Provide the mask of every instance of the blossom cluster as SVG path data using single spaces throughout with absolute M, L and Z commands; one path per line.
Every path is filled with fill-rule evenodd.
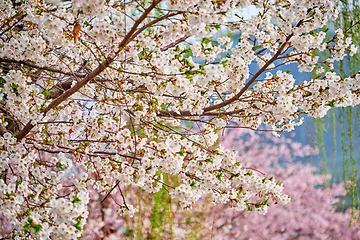
M 236 157 L 236 153 L 219 145 L 219 136 L 222 130 L 232 124 L 256 130 L 262 123 L 271 126 L 275 133 L 292 130 L 302 123 L 302 114 L 318 117 L 324 116 L 331 107 L 359 105 L 359 74 L 342 80 L 334 70 L 334 62 L 357 51 L 344 31 L 338 30 L 327 40 L 325 32 L 319 30 L 331 19 L 336 19 L 338 11 L 335 0 L 227 1 L 195 0 L 111 1 L 88 0 L 60 1 L 29 0 L 25 1 L 3 1 L 0 6 L 0 21 L 3 30 L 0 34 L 0 124 L 1 188 L 0 209 L 15 227 L 11 234 L 21 237 L 73 239 L 79 237 L 88 215 L 87 208 L 89 189 L 96 189 L 105 199 L 126 186 L 137 186 L 152 194 L 165 187 L 184 208 L 191 208 L 201 196 L 210 194 L 216 203 L 231 203 L 232 208 L 266 213 L 269 200 L 286 204 L 290 198 L 282 192 L 283 186 L 274 180 L 260 177 L 255 170 L 246 169 Z M 317 71 L 313 79 L 296 81 L 292 73 L 280 71 L 277 67 L 292 63 L 297 64 L 299 71 Z M 236 13 L 251 4 L 259 8 L 259 13 L 247 20 Z M 123 195 L 123 203 L 119 205 L 119 213 L 131 216 L 137 211 L 134 203 L 126 203 Z M 220 29 L 239 34 L 238 40 L 222 36 L 216 39 Z M 180 177 L 181 184 L 172 186 L 163 174 Z M 314 50 L 330 54 L 328 59 L 320 61 Z M 250 65 L 256 65 L 257 71 L 250 71 Z
M 224 133 L 222 137 L 222 144 L 228 148 L 235 148 L 238 152 L 238 157 L 246 168 L 256 168 L 262 171 L 266 170 L 265 177 L 285 180 L 284 185 L 285 191 L 291 195 L 291 202 L 284 205 L 269 201 L 268 211 L 265 216 L 246 211 L 237 211 L 230 207 L 231 203 L 213 205 L 213 197 L 201 197 L 191 210 L 183 210 L 176 202 L 172 202 L 165 189 L 151 196 L 134 186 L 126 188 L 123 193 L 127 196 L 126 201 L 135 202 L 141 210 L 132 217 L 120 217 L 115 213 L 119 207 L 116 203 L 122 200 L 120 192 L 113 194 L 113 199 L 108 199 L 101 204 L 102 199 L 98 192 L 91 191 L 90 198 L 88 223 L 84 227 L 83 239 L 95 239 L 99 238 L 110 239 L 137 238 L 210 239 L 247 239 L 251 238 L 255 240 L 268 239 L 360 239 L 359 227 L 354 226 L 348 227 L 351 216 L 351 208 L 345 211 L 342 207 L 340 199 L 344 197 L 345 192 L 343 183 L 324 186 L 324 175 L 313 173 L 320 170 L 311 164 L 301 164 L 296 157 L 310 157 L 315 152 L 309 145 L 304 146 L 287 138 L 276 138 L 268 131 L 255 134 L 247 129 L 233 129 Z M 262 208 L 255 208 L 255 212 L 261 210 Z

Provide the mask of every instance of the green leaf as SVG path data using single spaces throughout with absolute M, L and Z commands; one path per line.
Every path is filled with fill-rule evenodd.
M 35 224 L 33 225 L 34 231 L 35 234 L 39 233 L 42 229 L 42 226 L 39 224 Z
M 59 162 L 56 166 L 57 169 L 62 170 L 63 170 L 63 166 L 65 166 Z
M 202 41 L 203 44 L 206 44 L 211 42 L 212 41 L 208 38 L 203 38 Z
M 224 61 L 221 62 L 221 64 L 223 65 L 224 69 L 227 65 L 228 60 Z
M 316 36 L 317 34 L 315 30 L 313 30 L 309 32 L 312 36 Z
M 77 230 L 82 231 L 82 228 L 80 226 L 81 221 L 80 220 L 78 221 L 77 222 L 74 226 Z
M 77 194 L 75 194 L 75 195 L 72 202 L 75 203 L 79 202 L 82 200 L 78 198 Z
M 221 180 L 221 178 L 223 174 L 223 172 L 221 172 L 221 173 L 217 175 L 217 178 L 220 182 Z
M 27 220 L 29 224 L 32 224 L 33 222 L 33 220 L 29 217 L 28 216 Z
M 178 154 L 182 156 L 187 152 L 184 151 L 179 151 Z
M 190 49 L 184 49 L 183 51 L 185 54 L 192 55 L 192 50 Z
M 258 49 L 262 48 L 262 47 L 258 45 L 254 45 L 252 48 L 253 51 L 258 50 Z
M 30 224 L 28 223 L 24 225 L 24 231 L 26 235 L 30 230 Z
M 252 174 L 249 170 L 245 175 L 251 176 Z

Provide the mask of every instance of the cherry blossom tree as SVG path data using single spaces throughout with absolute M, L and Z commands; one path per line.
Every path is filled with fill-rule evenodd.
M 284 179 L 284 191 L 291 195 L 292 200 L 288 204 L 270 208 L 265 216 L 245 211 L 233 211 L 226 205 L 214 205 L 211 198 L 201 198 L 192 210 L 183 210 L 177 206 L 176 202 L 170 200 L 165 190 L 156 196 L 151 196 L 133 187 L 126 189 L 127 200 L 135 201 L 140 208 L 140 212 L 136 213 L 134 218 L 119 217 L 116 213 L 117 201 L 121 201 L 121 196 L 119 192 L 113 195 L 114 199 L 109 199 L 101 204 L 100 194 L 93 190 L 90 195 L 89 216 L 88 223 L 85 225 L 83 239 L 121 239 L 125 238 L 138 239 L 254 239 L 360 239 L 359 230 L 356 226 L 349 228 L 349 222 L 351 218 L 351 209 L 344 212 L 335 212 L 335 205 L 345 193 L 344 184 L 336 184 L 326 187 L 319 187 L 324 185 L 324 174 L 313 174 L 316 168 L 309 164 L 304 165 L 296 161 L 296 157 L 304 158 L 307 154 L 315 154 L 311 146 L 303 146 L 286 138 L 275 138 L 268 132 L 261 132 L 264 134 L 256 134 L 247 129 L 236 129 L 224 134 L 221 144 L 226 147 L 236 149 L 241 162 L 248 168 L 255 168 L 261 171 L 266 170 L 265 178 Z M 161 221 L 160 225 L 152 218 L 156 216 Z
M 230 125 L 244 127 L 256 130 L 262 123 L 271 126 L 275 134 L 291 130 L 302 123 L 301 114 L 323 117 L 331 107 L 359 105 L 360 74 L 341 79 L 333 69 L 333 63 L 357 51 L 346 36 L 348 29 L 340 29 L 327 40 L 327 33 L 320 30 L 329 20 L 337 17 L 336 0 L 302 0 L 294 1 L 242 0 L 234 1 L 184 0 L 124 1 L 77 0 L 71 1 L 5 0 L 0 3 L 1 120 L 0 129 L 0 210 L 14 227 L 6 238 L 75 239 L 80 237 L 88 216 L 89 193 L 92 188 L 102 195 L 102 203 L 118 191 L 123 199 L 117 213 L 131 217 L 138 211 L 135 202 L 128 202 L 122 190 L 128 186 L 137 186 L 150 194 L 166 188 L 171 197 L 187 210 L 199 199 L 208 193 L 215 203 L 227 204 L 233 209 L 239 211 L 247 210 L 265 214 L 272 203 L 286 204 L 291 200 L 283 191 L 283 183 L 263 177 L 255 170 L 246 168 L 237 158 L 236 152 L 216 144 L 222 129 Z M 295 79 L 291 72 L 282 72 L 276 68 L 288 64 L 297 64 L 299 71 L 316 72 L 314 79 Z M 251 4 L 259 8 L 259 13 L 246 20 L 236 13 Z M 217 31 L 224 30 L 241 33 L 236 41 L 228 37 L 215 38 Z M 179 185 L 170 185 L 164 175 L 177 176 L 180 180 Z M 328 59 L 320 61 L 314 49 L 330 53 Z M 252 65 L 256 70 L 249 71 Z

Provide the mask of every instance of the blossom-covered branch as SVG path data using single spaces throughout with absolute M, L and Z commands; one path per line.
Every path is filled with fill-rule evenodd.
M 287 204 L 291 198 L 282 192 L 283 186 L 262 176 L 260 172 L 243 166 L 235 151 L 219 146 L 219 132 L 228 127 L 242 127 L 257 130 L 261 124 L 270 125 L 275 133 L 290 131 L 302 123 L 302 115 L 321 117 L 332 107 L 357 105 L 360 101 L 360 74 L 342 80 L 334 70 L 334 63 L 357 50 L 341 28 L 327 41 L 327 33 L 320 30 L 329 19 L 337 17 L 336 0 L 266 1 L 237 0 L 233 1 L 187 0 L 122 1 L 78 0 L 69 1 L 37 0 L 15 2 L 6 0 L 0 3 L 0 23 L 3 29 L 0 35 L 0 99 L 1 103 L 0 148 L 0 209 L 14 224 L 11 235 L 26 238 L 74 239 L 79 237 L 87 218 L 90 187 L 106 197 L 127 185 L 136 186 L 150 193 L 158 192 L 164 186 L 184 208 L 190 208 L 202 195 L 210 194 L 216 203 L 232 203 L 232 208 L 239 211 L 256 209 L 258 213 L 265 214 L 269 200 Z M 299 71 L 314 72 L 313 80 L 295 79 L 292 73 L 280 71 L 279 66 L 296 63 Z M 118 213 L 131 216 L 138 210 L 124 197 Z M 251 4 L 260 10 L 248 20 L 236 14 Z M 164 174 L 179 177 L 181 183 L 174 186 L 164 180 Z M 320 61 L 315 51 L 329 53 L 329 58 Z M 237 37 L 218 36 L 225 30 Z M 238 187 L 245 182 L 249 184 L 248 190 Z

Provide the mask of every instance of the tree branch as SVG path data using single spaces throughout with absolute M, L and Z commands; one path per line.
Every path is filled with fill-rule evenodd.
M 290 34 L 286 39 L 285 41 L 272 58 L 252 77 L 240 91 L 240 92 L 231 98 L 225 101 L 218 104 L 207 107 L 203 109 L 205 113 L 206 112 L 211 111 L 217 109 L 218 109 L 232 103 L 241 97 L 245 92 L 267 68 L 268 66 L 276 60 L 283 50 L 288 42 L 291 38 L 293 35 L 294 34 Z
M 0 58 L 0 62 L 4 62 L 11 63 L 22 64 L 31 67 L 35 68 L 52 72 L 64 74 L 65 75 L 74 76 L 74 75 L 78 77 L 85 77 L 85 74 L 73 73 L 69 72 L 65 72 L 61 70 L 49 67 L 41 67 L 37 65 L 27 61 L 21 61 L 13 59 L 5 58 Z
M 147 27 L 137 30 L 138 26 L 145 20 L 147 16 L 162 0 L 155 0 L 144 12 L 140 18 L 135 22 L 131 29 L 126 35 L 119 45 L 119 49 L 111 59 L 111 57 L 107 57 L 104 62 L 97 67 L 97 68 L 87 75 L 84 79 L 80 81 L 71 88 L 63 93 L 47 106 L 42 112 L 44 115 L 50 110 L 55 108 L 69 97 L 78 91 L 82 87 L 84 86 L 90 81 L 98 75 L 110 65 L 114 60 L 114 59 L 135 36 L 140 33 L 139 31 L 145 29 L 149 27 L 151 23 L 144 25 Z M 19 141 L 25 137 L 31 130 L 35 125 L 31 120 L 26 125 L 16 136 L 17 140 Z M 159 21 L 155 20 L 153 24 Z
M 159 50 L 164 51 L 165 51 L 175 46 L 181 42 L 182 42 L 189 38 L 190 36 L 191 35 L 186 35 L 180 38 L 168 45 L 163 47 Z

